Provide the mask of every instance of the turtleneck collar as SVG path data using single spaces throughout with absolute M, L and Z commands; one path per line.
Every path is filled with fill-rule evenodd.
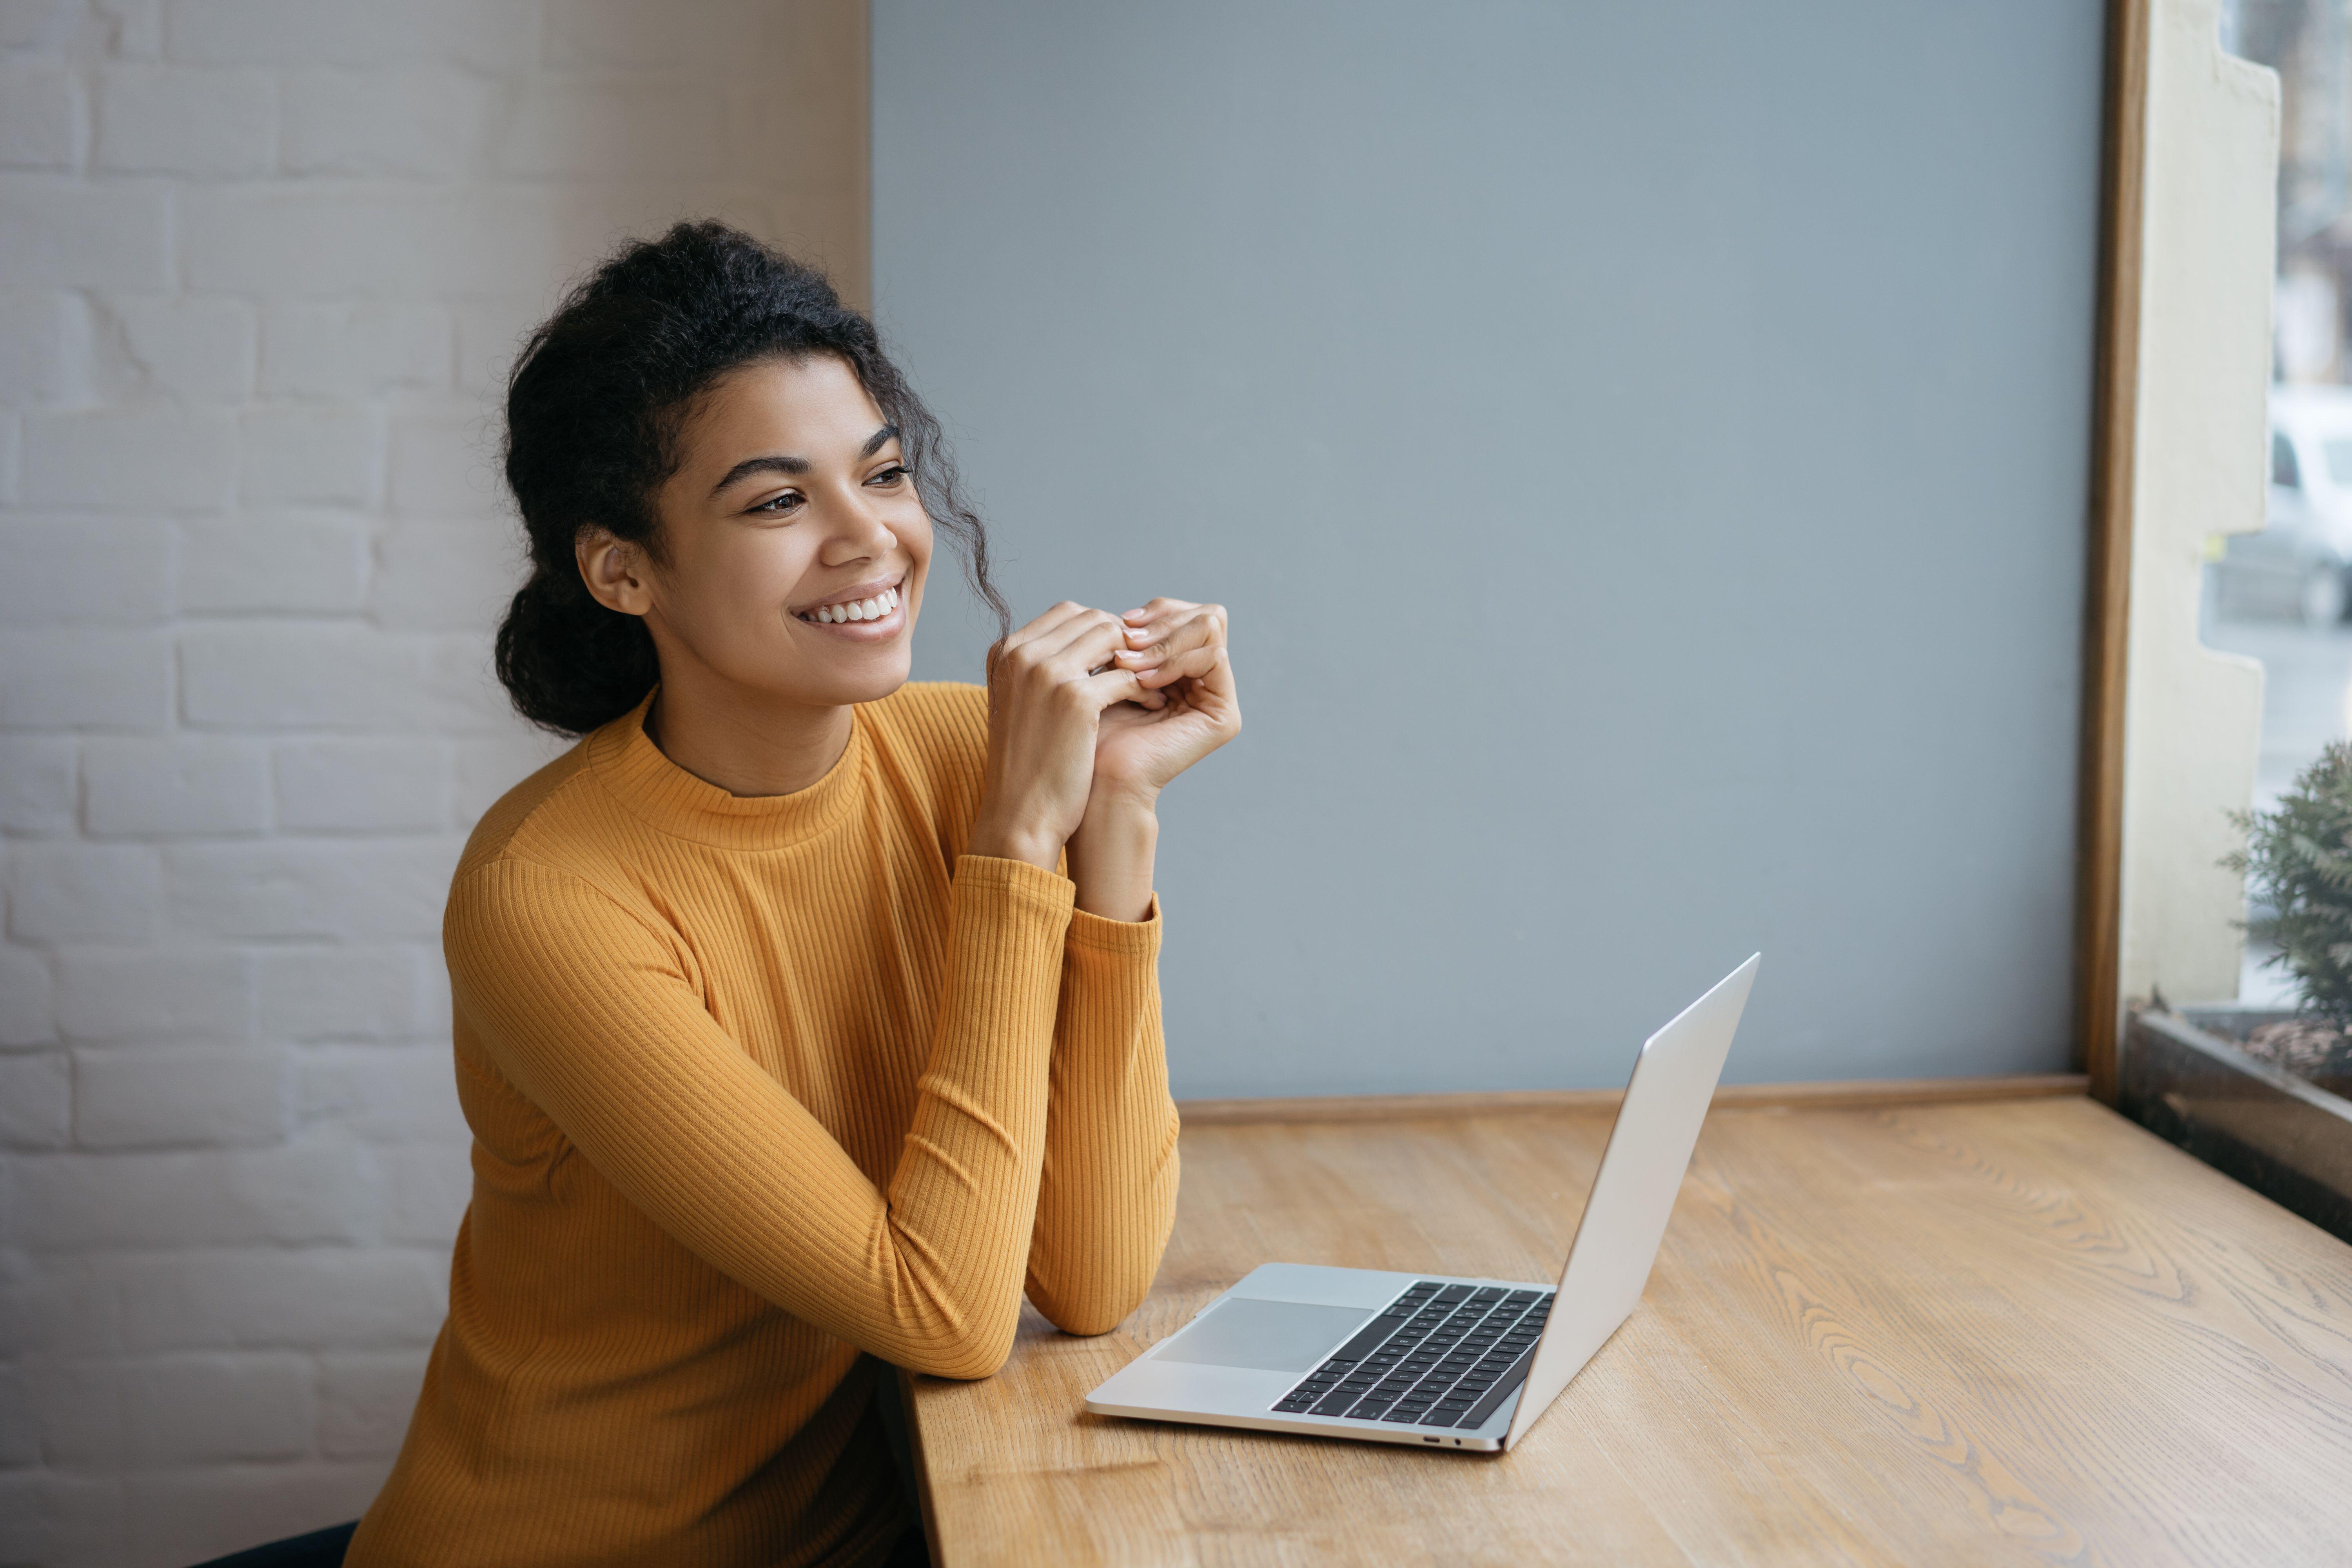
M 842 756 L 820 781 L 798 792 L 776 796 L 737 796 L 688 773 L 667 758 L 646 732 L 643 721 L 655 695 L 650 692 L 632 711 L 593 731 L 586 740 L 588 763 L 598 779 L 629 811 L 664 833 L 721 847 L 750 850 L 785 848 L 820 835 L 841 820 L 856 799 L 866 745 L 863 723 L 853 706 L 851 736 Z

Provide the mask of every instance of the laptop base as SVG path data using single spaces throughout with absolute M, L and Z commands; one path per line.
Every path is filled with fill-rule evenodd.
M 1536 1283 L 1271 1263 L 1261 1267 L 1211 1302 L 1188 1324 L 1183 1345 L 1172 1335 L 1094 1391 L 1085 1407 L 1094 1414 L 1388 1443 L 1450 1451 L 1500 1452 L 1520 1394 L 1517 1381 L 1496 1399 L 1493 1379 L 1466 1393 L 1475 1426 L 1438 1425 L 1435 1400 L 1406 1420 L 1391 1403 L 1391 1419 L 1360 1419 L 1294 1407 L 1307 1393 L 1321 1406 L 1340 1403 L 1342 1377 L 1323 1387 L 1316 1380 L 1353 1350 L 1365 1367 L 1355 1405 L 1402 1381 L 1412 1359 L 1474 1359 L 1500 1360 L 1507 1348 L 1522 1379 L 1526 1360 L 1509 1342 L 1509 1328 L 1495 1327 L 1491 1345 L 1468 1337 L 1505 1313 L 1524 1323 L 1530 1302 L 1549 1303 L 1552 1288 Z M 1218 1313 L 1249 1318 L 1220 1342 Z M 1284 1344 L 1284 1310 L 1298 1310 L 1293 1344 Z M 1225 1365 L 1241 1358 L 1266 1364 Z

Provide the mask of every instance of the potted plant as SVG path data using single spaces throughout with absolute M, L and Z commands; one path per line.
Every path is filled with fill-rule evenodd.
M 2247 845 L 2227 863 L 2246 876 L 2252 917 L 2244 923 L 2249 938 L 2275 947 L 2271 962 L 2289 971 L 2303 1002 L 2294 1009 L 2252 1009 L 2231 1004 L 2172 1007 L 2159 997 L 2132 1014 L 2120 1062 L 2118 1108 L 2178 1144 L 2347 1240 L 2352 1240 L 2352 744 L 2328 746 L 2272 811 L 2236 814 Z

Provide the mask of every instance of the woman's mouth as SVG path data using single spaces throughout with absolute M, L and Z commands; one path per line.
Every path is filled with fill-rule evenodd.
M 796 620 L 866 639 L 891 635 L 903 624 L 903 577 L 884 584 L 861 584 L 821 604 L 794 612 Z

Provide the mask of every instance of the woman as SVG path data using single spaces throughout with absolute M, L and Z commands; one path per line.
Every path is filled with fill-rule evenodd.
M 910 642 L 942 530 L 964 545 L 971 583 L 1003 619 L 978 520 L 960 502 L 934 420 L 823 278 L 719 226 L 702 223 L 626 249 L 599 269 L 528 342 L 509 387 L 507 474 L 530 536 L 532 571 L 499 635 L 499 673 L 525 717 L 585 738 L 489 811 L 460 859 L 445 918 L 460 1097 L 475 1135 L 475 1193 L 456 1247 L 450 1307 L 399 1462 L 350 1548 L 353 1564 L 858 1563 L 883 1560 L 907 1528 L 877 1408 L 877 1362 L 951 1378 L 986 1377 L 1010 1352 L 1022 1293 L 1067 1332 L 1107 1332 L 1141 1300 L 1164 1247 L 1176 1192 L 1176 1131 L 1160 1034 L 1152 872 L 1158 790 L 1240 728 L 1222 609 L 1163 599 L 1122 616 L 1060 604 L 992 650 L 989 687 L 908 684 Z

